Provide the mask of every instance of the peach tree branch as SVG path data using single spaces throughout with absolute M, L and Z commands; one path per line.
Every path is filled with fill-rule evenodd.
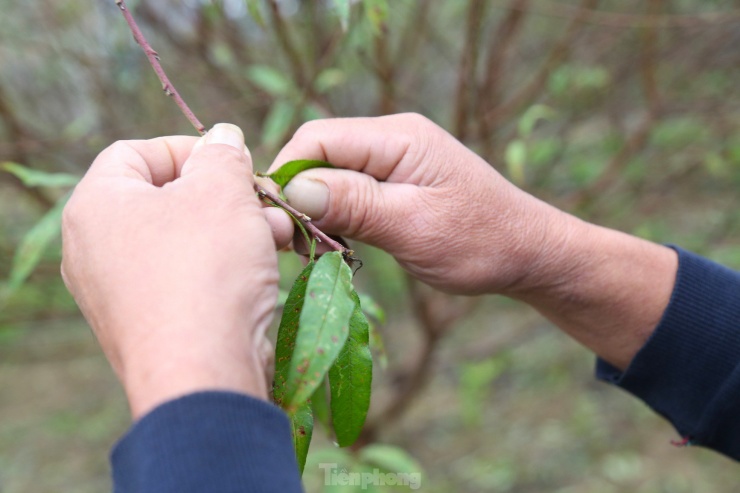
M 162 88 L 166 95 L 171 96 L 182 112 L 194 127 L 200 135 L 204 135 L 206 131 L 204 126 L 198 119 L 171 82 L 161 64 L 159 55 L 150 45 L 133 17 L 124 0 L 115 0 L 125 19 L 132 33 L 135 40 L 141 47 L 148 59 L 152 67 L 162 84 Z
M 160 58 L 158 54 L 149 43 L 133 17 L 124 0 L 114 0 L 121 11 L 132 33 L 135 40 L 141 47 L 162 84 L 165 94 L 171 97 L 200 135 L 204 135 L 206 131 L 204 126 L 195 115 L 171 82 L 160 62 Z M 327 235 L 313 224 L 310 217 L 298 211 L 274 194 L 255 183 L 254 189 L 260 199 L 282 208 L 303 224 L 306 229 L 311 232 L 315 239 L 326 244 L 334 250 L 341 252 L 346 257 L 352 258 L 353 251 L 347 248 Z

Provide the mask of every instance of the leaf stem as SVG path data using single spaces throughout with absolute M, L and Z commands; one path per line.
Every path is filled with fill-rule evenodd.
M 121 11 L 132 33 L 135 40 L 142 48 L 155 72 L 162 84 L 162 88 L 166 95 L 171 96 L 177 105 L 185 116 L 195 128 L 200 135 L 204 135 L 206 131 L 205 127 L 198 119 L 174 86 L 169 79 L 160 62 L 160 58 L 158 54 L 150 45 L 133 17 L 124 0 L 114 0 Z

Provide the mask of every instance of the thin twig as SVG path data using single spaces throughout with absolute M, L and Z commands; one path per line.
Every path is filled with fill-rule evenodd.
M 200 134 L 204 136 L 206 132 L 205 128 L 179 94 L 175 87 L 170 81 L 159 61 L 159 56 L 151 47 L 127 7 L 124 0 L 114 0 L 122 12 L 136 41 L 142 48 L 163 85 L 164 90 L 167 95 L 172 96 L 178 106 Z M 352 256 L 354 252 L 328 236 L 313 224 L 310 217 L 300 212 L 278 197 L 255 183 L 253 187 L 259 198 L 264 201 L 269 201 L 287 211 L 303 224 L 305 228 L 313 234 L 317 241 L 325 243 L 334 250 L 341 252 L 345 256 Z
M 303 224 L 306 229 L 311 232 L 317 241 L 325 243 L 333 249 L 340 252 L 345 255 L 352 255 L 353 251 L 345 247 L 338 242 L 334 240 L 315 226 L 310 217 L 294 208 L 289 204 L 267 190 L 254 183 L 254 189 L 261 200 L 267 199 L 279 207 L 284 209 Z
M 125 3 L 125 0 L 115 0 L 123 15 L 137 43 L 141 46 L 154 70 L 162 84 L 162 88 L 166 95 L 171 96 L 186 117 L 201 136 L 207 132 L 204 126 L 185 102 L 169 79 L 160 63 L 160 58 L 156 51 L 150 46 Z

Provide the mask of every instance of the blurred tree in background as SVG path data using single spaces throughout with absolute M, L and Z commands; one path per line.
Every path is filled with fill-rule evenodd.
M 676 243 L 736 268 L 740 267 L 740 8 L 739 0 L 314 0 L 138 0 L 129 3 L 178 89 L 204 123 L 231 122 L 244 128 L 257 170 L 263 170 L 299 125 L 310 119 L 419 111 L 442 125 L 520 187 L 580 217 L 659 242 Z M 389 312 L 383 332 L 389 367 L 379 371 L 364 442 L 402 445 L 424 466 L 423 487 L 427 491 L 568 492 L 728 492 L 740 482 L 740 470 L 716 453 L 670 448 L 673 430 L 641 404 L 592 380 L 592 358 L 525 306 L 500 298 L 457 298 L 437 293 L 407 278 L 385 254 L 359 246 L 365 266 L 356 281 Z M 112 1 L 18 2 L 0 0 L 0 160 L 44 171 L 81 175 L 98 152 L 115 140 L 194 132 L 162 90 Z M 129 424 L 123 396 L 59 278 L 59 243 L 46 251 L 27 283 L 0 300 L 0 492 L 102 491 L 108 488 L 106 451 Z M 10 173 L 0 173 L 0 276 L 6 279 L 23 236 L 67 192 L 64 187 L 28 187 Z M 336 462 L 329 441 L 316 440 L 313 466 L 306 466 L 308 491 L 322 491 L 319 461 Z M 280 265 L 290 279 L 299 269 L 298 260 L 286 253 Z

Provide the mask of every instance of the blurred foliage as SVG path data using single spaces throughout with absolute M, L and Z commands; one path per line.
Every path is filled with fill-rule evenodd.
M 522 188 L 580 217 L 656 241 L 679 244 L 736 268 L 740 266 L 740 208 L 736 207 L 740 173 L 740 3 L 734 0 L 506 0 L 500 2 L 424 0 L 186 0 L 130 0 L 130 5 L 177 87 L 206 125 L 228 120 L 244 128 L 257 169 L 264 171 L 282 144 L 308 119 L 417 111 L 435 120 Z M 356 281 L 387 311 L 387 322 L 375 328 L 384 335 L 388 369 L 377 373 L 371 414 L 380 417 L 367 441 L 399 445 L 424 466 L 423 489 L 431 491 L 515 491 L 668 493 L 733 491 L 740 476 L 724 458 L 708 452 L 671 449 L 672 429 L 640 404 L 591 380 L 592 358 L 519 303 L 488 297 L 476 306 L 418 289 L 382 251 L 356 246 L 365 264 Z M 39 172 L 80 176 L 100 150 L 115 140 L 194 132 L 162 90 L 111 1 L 19 2 L 0 0 L 0 163 L 13 162 Z M 97 491 L 107 489 L 106 451 L 127 426 L 123 396 L 59 278 L 59 244 L 52 238 L 35 271 L 0 308 L 0 492 Z M 0 172 L 0 278 L 7 280 L 23 239 L 67 192 L 59 187 L 26 188 L 19 178 Z M 430 345 L 430 320 L 463 307 L 451 326 Z M 288 254 L 281 257 L 281 271 L 289 281 L 301 268 L 299 260 Z M 415 378 L 417 365 L 426 365 L 428 377 Z M 401 402 L 399 412 L 387 411 L 393 402 Z

